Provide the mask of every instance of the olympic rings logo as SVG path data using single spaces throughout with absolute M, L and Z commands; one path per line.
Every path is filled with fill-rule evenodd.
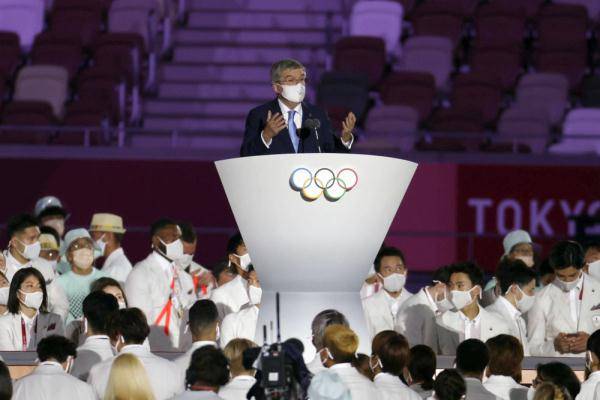
M 358 175 L 352 168 L 345 168 L 341 170 L 336 175 L 330 168 L 320 168 L 313 175 L 307 168 L 301 167 L 293 171 L 290 177 L 289 184 L 293 190 L 299 192 L 304 200 L 312 202 L 316 200 L 323 195 L 329 202 L 335 202 L 341 199 L 345 194 L 353 189 L 358 184 Z

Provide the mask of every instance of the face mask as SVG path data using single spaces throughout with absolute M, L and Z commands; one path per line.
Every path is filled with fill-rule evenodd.
M 24 246 L 24 250 L 22 251 L 17 250 L 23 257 L 29 260 L 31 260 L 39 257 L 39 254 L 41 250 L 41 245 L 39 241 L 37 241 L 34 243 L 27 245 L 18 239 L 16 240 Z
M 126 309 L 127 307 L 126 303 L 123 301 L 118 301 L 119 309 Z
M 282 85 L 282 91 L 281 95 L 287 100 L 294 103 L 299 103 L 303 101 L 305 96 L 305 85 L 301 83 L 298 83 L 294 85 Z
M 261 302 L 262 292 L 262 288 L 249 285 L 248 289 L 249 299 L 250 303 L 253 305 L 259 305 Z
M 597 279 L 600 279 L 600 260 L 593 262 L 588 265 L 588 274 Z
M 52 219 L 45 222 L 44 223 L 45 226 L 48 226 L 52 228 L 57 231 L 57 232 L 61 238 L 63 237 L 65 229 L 65 223 L 63 219 Z
M 322 353 L 324 350 L 326 353 L 326 358 L 325 360 L 321 359 L 321 363 L 326 367 L 325 362 L 326 364 L 327 359 L 334 360 L 334 359 L 331 353 L 327 347 L 326 347 L 319 351 L 319 353 Z
M 19 290 L 22 294 L 24 296 L 24 300 L 22 302 L 24 305 L 30 308 L 38 310 L 41 306 L 43 302 L 43 292 L 39 291 L 28 293 L 21 290 Z
M 245 271 L 247 271 L 249 266 L 251 263 L 251 259 L 249 253 L 247 253 L 239 257 L 237 254 L 232 254 L 239 259 L 239 263 L 240 267 L 241 268 Z
M 568 292 L 575 288 L 579 282 L 580 277 L 571 282 L 568 282 L 561 280 L 557 277 L 555 279 L 554 284 L 559 288 L 565 292 Z
M 95 242 L 96 246 L 98 249 L 100 256 L 103 256 L 105 253 L 106 245 L 107 243 L 103 241 L 104 235 L 102 237 Z
M 377 362 L 373 364 L 372 361 L 372 357 L 369 361 L 369 366 L 372 371 L 375 372 L 375 370 L 378 366 L 381 370 L 383 368 L 382 365 L 381 361 L 378 356 L 377 358 Z
M 531 309 L 534 304 L 535 300 L 535 296 L 530 296 L 525 293 L 518 285 L 517 287 L 520 292 L 521 292 L 522 296 L 521 300 L 517 300 L 517 307 L 521 313 L 525 313 Z
M 9 294 L 10 287 L 8 286 L 0 288 L 0 305 L 7 305 Z
M 87 334 L 88 332 L 88 323 L 86 318 L 83 318 L 83 330 L 84 334 Z
M 183 250 L 183 244 L 180 239 L 175 240 L 175 241 L 168 244 L 163 241 L 160 237 L 159 240 L 165 247 L 165 253 L 160 252 L 170 260 L 174 261 L 182 257 L 184 253 Z
M 65 371 L 68 375 L 71 371 L 73 364 L 73 359 L 72 357 L 68 357 L 67 360 L 67 364 L 65 370 Z
M 526 266 L 530 268 L 534 266 L 534 260 L 533 256 L 517 256 L 516 259 L 523 261 L 526 265 Z
M 593 359 L 591 351 L 587 350 L 589 351 L 586 351 L 586 367 L 588 370 L 588 371 L 592 372 L 593 363 Z
M 384 278 L 380 273 L 379 275 L 383 280 L 383 288 L 389 292 L 397 292 L 401 291 L 405 284 L 406 280 L 406 275 L 397 273 L 394 273 Z
M 534 400 L 535 394 L 535 389 L 533 387 L 529 387 L 527 393 L 527 400 Z
M 214 340 L 218 342 L 220 339 L 220 328 L 218 324 L 216 326 L 216 333 L 215 337 L 216 339 Z
M 476 286 L 468 291 L 464 291 L 452 290 L 450 295 L 451 301 L 454 306 L 457 310 L 460 310 L 473 302 L 475 300 L 471 296 L 471 292 L 478 286 Z
M 93 250 L 84 248 L 73 251 L 73 262 L 76 267 L 82 269 L 86 270 L 91 268 L 94 260 L 94 255 Z
M 176 265 L 182 269 L 186 269 L 189 265 L 190 266 L 193 260 L 193 255 L 189 254 L 183 254 L 183 255 L 174 261 Z

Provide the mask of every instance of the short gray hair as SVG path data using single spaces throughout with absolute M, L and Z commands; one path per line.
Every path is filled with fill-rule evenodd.
M 280 82 L 283 71 L 290 69 L 301 69 L 306 70 L 304 66 L 298 61 L 293 59 L 285 59 L 276 62 L 272 65 L 270 74 L 272 83 Z
M 338 311 L 333 309 L 327 309 L 317 314 L 313 319 L 311 328 L 313 337 L 313 343 L 318 350 L 323 349 L 323 339 L 326 328 L 331 325 L 338 324 L 349 328 L 349 323 L 344 315 Z

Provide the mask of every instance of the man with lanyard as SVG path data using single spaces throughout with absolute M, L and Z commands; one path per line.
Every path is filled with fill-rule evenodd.
M 161 219 L 153 224 L 151 228 L 152 252 L 146 259 L 136 264 L 126 281 L 125 290 L 128 299 L 129 307 L 137 307 L 143 311 L 151 325 L 151 330 L 149 338 L 151 349 L 155 351 L 171 351 L 180 349 L 181 326 L 185 308 L 192 304 L 196 299 L 192 277 L 178 266 L 178 261 L 183 255 L 183 245 L 181 241 L 181 230 L 175 222 L 169 219 Z

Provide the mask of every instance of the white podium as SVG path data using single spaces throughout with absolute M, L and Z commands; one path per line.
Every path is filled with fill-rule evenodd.
M 314 351 L 311 341 L 310 323 L 317 312 L 333 307 L 346 315 L 352 327 L 361 338 L 361 352 L 370 352 L 370 339 L 367 333 L 359 295 L 361 285 L 384 239 L 417 167 L 415 163 L 403 160 L 376 156 L 341 154 L 287 154 L 230 159 L 216 162 L 216 166 L 238 226 L 250 253 L 263 288 L 263 296 L 257 332 L 257 343 L 262 343 L 262 326 L 275 322 L 275 292 L 280 292 L 281 308 L 281 335 L 283 340 L 292 337 L 302 340 L 306 347 L 305 358 L 312 358 Z

